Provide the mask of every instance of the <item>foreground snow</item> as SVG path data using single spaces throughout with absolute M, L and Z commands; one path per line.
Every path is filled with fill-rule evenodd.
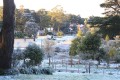
M 22 74 L 14 76 L 0 76 L 0 80 L 120 80 L 120 75 L 115 75 L 101 74 L 90 74 L 76 73 L 61 72 L 56 72 L 52 75 L 30 75 Z

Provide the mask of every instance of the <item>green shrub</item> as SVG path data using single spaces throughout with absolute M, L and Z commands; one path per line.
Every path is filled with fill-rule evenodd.
M 45 67 L 39 71 L 41 71 L 41 74 L 52 75 L 52 74 L 54 71 L 54 69 L 50 67 Z
M 19 70 L 20 74 L 41 74 L 52 75 L 54 71 L 53 69 L 48 67 L 46 68 L 40 68 L 30 67 L 28 68 L 20 68 Z
M 61 32 L 60 30 L 57 34 L 57 36 L 62 36 L 63 34 L 62 30 Z
M 36 65 L 40 63 L 41 63 L 41 62 L 43 58 L 43 51 L 39 48 L 40 47 L 35 44 L 31 44 L 33 45 L 29 45 L 28 48 L 27 46 L 24 52 L 25 58 L 26 59 L 30 59 L 29 64 L 30 65 Z
M 120 49 L 115 55 L 114 59 L 116 63 L 120 63 Z
M 15 32 L 15 38 L 24 38 L 25 34 L 21 32 L 17 32 L 16 34 Z

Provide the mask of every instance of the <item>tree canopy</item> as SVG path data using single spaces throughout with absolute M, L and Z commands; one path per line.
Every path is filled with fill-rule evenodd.
M 51 18 L 51 20 L 54 28 L 55 24 L 55 23 L 59 24 L 57 26 L 58 32 L 60 28 L 62 23 L 63 23 L 65 17 L 63 8 L 59 5 L 58 5 L 52 9 L 48 14 Z
M 75 38 L 72 42 L 71 47 L 70 45 L 70 50 L 69 55 L 73 56 L 78 55 L 79 52 L 77 51 L 78 47 L 77 45 L 80 45 L 81 41 L 81 38 L 79 37 L 77 38 Z
M 105 2 L 100 5 L 101 7 L 105 8 L 105 12 L 102 14 L 105 14 L 107 16 L 114 15 L 112 16 L 119 15 L 120 17 L 120 0 L 105 0 Z
M 99 29 L 99 31 L 97 32 L 102 33 L 103 37 L 104 39 L 107 34 L 110 38 L 110 39 L 114 39 L 112 38 L 116 36 L 116 35 L 120 35 L 120 26 L 119 28 L 120 24 L 120 16 L 116 15 L 117 16 L 102 17 L 90 17 L 88 20 L 88 25 L 89 23 L 91 27 L 98 27 Z
M 39 9 L 41 10 L 37 11 L 36 15 L 37 15 L 38 20 L 37 24 L 38 22 L 41 30 L 42 30 L 50 26 L 48 25 L 51 25 L 51 22 L 49 14 L 48 16 L 48 11 L 47 11 L 44 9 Z

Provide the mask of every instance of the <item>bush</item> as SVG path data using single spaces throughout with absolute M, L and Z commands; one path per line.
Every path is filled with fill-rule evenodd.
M 40 68 L 31 67 L 27 68 L 20 68 L 19 71 L 21 74 L 41 74 L 52 75 L 53 71 L 54 72 L 52 68 L 46 67 L 48 68 Z
M 60 30 L 57 34 L 57 36 L 62 36 L 63 34 L 62 30 L 61 32 Z
M 32 68 L 20 68 L 19 71 L 21 74 L 33 74 Z
M 5 75 L 15 75 L 19 74 L 19 70 L 14 68 L 10 69 L 4 71 Z
M 21 32 L 17 32 L 16 34 L 15 32 L 15 38 L 24 38 L 25 34 Z
M 52 68 L 48 67 L 44 68 L 41 70 L 42 75 L 43 74 L 50 75 L 52 75 L 52 74 L 54 71 Z
M 16 67 L 20 64 L 20 60 L 23 60 L 24 58 L 23 50 L 22 50 L 19 48 L 18 48 L 14 50 L 12 56 L 12 67 Z
M 26 48 L 24 52 L 25 58 L 26 59 L 30 59 L 29 64 L 30 65 L 36 65 L 40 63 L 41 63 L 41 62 L 43 58 L 43 51 L 39 48 L 40 47 L 35 44 L 31 44 L 33 45 L 30 45 Z
M 115 55 L 114 59 L 116 63 L 120 63 L 120 51 L 118 51 Z
M 8 69 L 6 70 L 0 69 L 0 75 L 15 75 L 19 74 L 19 70 L 14 68 L 10 68 L 12 69 Z

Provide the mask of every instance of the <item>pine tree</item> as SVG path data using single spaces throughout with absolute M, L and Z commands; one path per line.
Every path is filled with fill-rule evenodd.
M 105 8 L 105 13 L 103 13 L 107 15 L 106 16 L 114 15 L 112 16 L 119 15 L 120 17 L 120 0 L 107 0 L 99 6 L 101 6 L 101 7 Z

